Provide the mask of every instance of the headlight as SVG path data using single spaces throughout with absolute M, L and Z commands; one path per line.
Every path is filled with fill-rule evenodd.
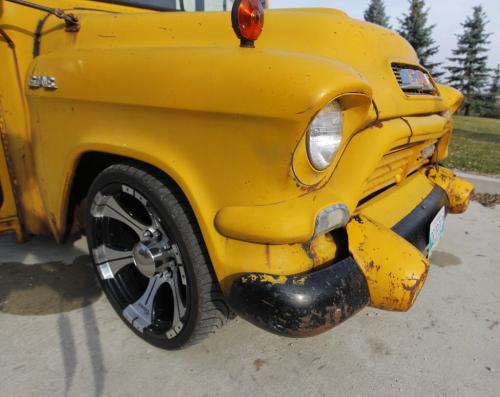
M 307 143 L 307 147 L 309 159 L 314 168 L 319 171 L 323 171 L 330 166 L 336 153 L 340 147 L 342 136 L 342 111 L 339 101 L 332 101 L 321 110 L 314 118 L 309 126 Z

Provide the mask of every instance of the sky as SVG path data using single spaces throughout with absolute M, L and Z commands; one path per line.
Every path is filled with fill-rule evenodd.
M 467 16 L 472 14 L 472 6 L 482 5 L 488 16 L 489 22 L 486 30 L 494 34 L 490 37 L 489 67 L 495 67 L 500 64 L 500 0 L 426 0 L 427 5 L 430 9 L 429 16 L 429 23 L 437 25 L 434 29 L 434 37 L 436 42 L 440 47 L 440 51 L 433 59 L 446 64 L 446 58 L 450 56 L 452 49 L 456 47 L 456 34 L 461 32 L 461 24 Z M 370 0 L 270 0 L 270 8 L 327 7 L 340 9 L 354 18 L 363 19 L 364 12 Z M 396 19 L 408 11 L 408 1 L 402 0 L 385 0 L 386 11 L 391 19 L 391 26 L 396 27 L 400 24 Z

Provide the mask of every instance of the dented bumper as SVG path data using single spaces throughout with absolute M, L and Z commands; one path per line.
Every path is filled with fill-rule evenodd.
M 351 258 L 347 258 L 324 269 L 304 275 L 294 276 L 274 276 L 262 274 L 251 274 L 243 275 L 234 282 L 231 289 L 229 300 L 232 307 L 240 316 L 257 326 L 278 335 L 294 337 L 303 337 L 312 336 L 328 330 L 346 320 L 369 303 L 369 293 L 366 279 L 356 262 Z
M 469 182 L 458 179 L 447 169 L 436 170 L 432 169 L 425 174 L 436 186 L 414 210 L 391 228 L 361 212 L 346 225 L 350 257 L 302 275 L 276 276 L 260 273 L 251 273 L 242 275 L 233 281 L 229 295 L 229 303 L 239 315 L 255 325 L 279 335 L 295 337 L 313 336 L 335 327 L 367 305 L 385 310 L 406 311 L 412 306 L 426 279 L 429 268 L 429 263 L 426 252 L 430 224 L 442 206 L 450 213 L 464 212 L 467 207 L 473 187 Z

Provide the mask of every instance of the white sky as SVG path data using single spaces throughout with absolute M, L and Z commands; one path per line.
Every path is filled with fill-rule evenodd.
M 446 58 L 451 55 L 451 51 L 456 45 L 456 39 L 455 34 L 461 31 L 460 23 L 464 21 L 467 15 L 472 15 L 472 6 L 481 5 L 488 15 L 489 23 L 486 31 L 494 33 L 490 38 L 489 66 L 493 67 L 500 64 L 500 0 L 427 0 L 426 4 L 430 9 L 429 18 L 430 24 L 436 24 L 434 31 L 434 37 L 441 50 L 434 58 L 438 61 L 447 63 Z M 368 7 L 369 0 L 270 0 L 270 8 L 315 7 L 323 7 L 336 8 L 344 11 L 354 18 L 363 19 L 364 10 Z M 408 11 L 408 0 L 385 0 L 386 12 L 390 16 L 392 28 L 399 26 L 397 18 Z

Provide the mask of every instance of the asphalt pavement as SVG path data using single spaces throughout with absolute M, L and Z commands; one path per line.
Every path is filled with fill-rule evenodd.
M 161 351 L 141 341 L 117 317 L 96 284 L 83 238 L 60 247 L 49 239 L 37 238 L 18 246 L 10 236 L 0 237 L 0 397 L 35 396 L 265 396 L 421 396 L 500 396 L 500 205 L 491 210 L 474 203 L 466 214 L 448 217 L 445 235 L 433 256 L 431 270 L 427 282 L 414 307 L 407 313 L 391 313 L 368 308 L 334 330 L 310 339 L 286 339 L 266 333 L 238 318 L 200 345 L 178 352 Z

